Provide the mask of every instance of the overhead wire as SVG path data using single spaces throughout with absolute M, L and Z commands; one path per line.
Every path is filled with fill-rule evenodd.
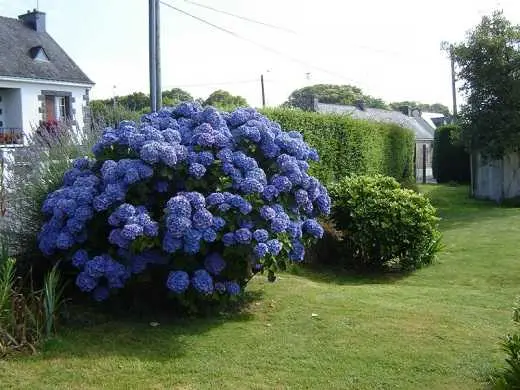
M 285 27 L 264 22 L 260 20 L 251 18 L 247 16 L 240 15 L 204 4 L 191 0 L 182 0 L 186 3 L 190 4 L 216 12 L 222 14 L 230 16 L 252 23 L 260 25 L 293 34 L 300 37 L 308 35 Z M 373 47 L 371 46 L 363 45 L 351 42 L 349 42 L 348 45 L 355 48 L 381 54 L 404 57 L 410 58 L 410 52 L 404 52 Z M 423 55 L 419 55 L 425 58 L 427 57 Z M 428 60 L 432 58 L 428 56 Z
M 191 0 L 183 0 L 187 3 L 203 8 L 222 14 L 230 16 L 239 19 L 252 23 L 258 24 L 263 26 L 293 34 L 298 34 L 292 30 L 285 27 L 268 23 L 255 19 L 246 16 L 240 15 L 227 11 L 223 10 Z
M 297 63 L 335 77 L 350 81 L 348 78 L 338 73 L 313 64 L 293 56 L 288 55 L 281 51 L 241 35 L 233 31 L 215 24 L 205 19 L 190 13 L 172 5 L 164 1 L 160 1 L 161 4 L 178 12 L 192 18 L 241 40 L 248 42 L 263 49 L 264 50 L 285 58 L 293 62 Z

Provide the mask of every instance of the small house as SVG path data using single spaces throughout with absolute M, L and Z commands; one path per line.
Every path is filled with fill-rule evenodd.
M 46 14 L 35 9 L 16 18 L 0 17 L 0 145 L 24 145 L 27 141 L 27 136 L 41 127 L 52 127 L 62 122 L 81 130 L 85 123 L 85 114 L 89 99 L 89 92 L 94 84 L 87 76 L 48 33 L 46 29 Z

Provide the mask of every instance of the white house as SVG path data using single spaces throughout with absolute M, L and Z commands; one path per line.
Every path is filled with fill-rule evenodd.
M 15 18 L 0 17 L 0 145 L 19 145 L 27 142 L 27 135 L 41 127 L 47 127 L 64 120 L 80 129 L 84 127 L 86 107 L 89 97 L 89 91 L 94 84 L 46 31 L 45 13 L 35 10 Z

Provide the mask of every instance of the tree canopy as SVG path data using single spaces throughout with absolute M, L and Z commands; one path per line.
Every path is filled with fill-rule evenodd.
M 314 97 L 321 102 L 331 104 L 353 105 L 359 100 L 363 100 L 367 107 L 378 108 L 388 108 L 386 104 L 382 99 L 373 97 L 369 95 L 365 95 L 359 87 L 348 85 L 316 84 L 316 85 L 304 87 L 296 90 L 291 93 L 285 106 L 301 108 L 302 109 L 308 109 L 311 104 Z
M 428 104 L 415 101 L 403 101 L 399 102 L 393 102 L 388 105 L 393 110 L 399 110 L 399 108 L 405 106 L 409 106 L 413 108 L 418 108 L 424 112 L 428 112 L 441 113 L 448 117 L 451 115 L 448 107 L 440 103 Z
M 213 106 L 221 110 L 230 111 L 236 108 L 248 106 L 246 99 L 240 96 L 235 96 L 226 91 L 222 90 L 216 90 L 204 101 L 204 105 L 209 106 Z
M 142 92 L 135 92 L 128 95 L 118 96 L 116 98 L 117 105 L 127 110 L 144 113 L 149 111 L 150 107 L 150 99 L 149 95 Z M 183 101 L 193 101 L 193 97 L 187 92 L 179 88 L 174 88 L 162 92 L 162 103 L 166 106 L 171 106 Z M 91 102 L 91 108 L 93 102 L 96 109 L 101 110 L 101 105 L 110 106 L 114 105 L 113 99 L 105 99 L 103 100 L 96 100 Z
M 467 103 L 462 107 L 460 120 L 463 128 L 463 136 L 470 149 L 481 151 L 485 157 L 500 158 L 505 154 L 520 149 L 520 26 L 514 25 L 504 17 L 503 13 L 498 11 L 489 16 L 483 17 L 479 25 L 469 32 L 465 41 L 451 46 L 450 49 L 458 67 L 457 73 L 458 79 L 462 81 L 461 91 L 466 95 Z

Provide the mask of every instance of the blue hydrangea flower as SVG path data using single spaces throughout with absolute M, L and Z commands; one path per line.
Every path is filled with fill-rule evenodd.
M 270 239 L 272 240 L 268 240 L 266 244 L 267 244 L 270 255 L 271 254 L 275 256 L 277 256 L 280 252 L 282 250 L 283 246 L 279 240 L 275 239 Z
M 82 269 L 85 265 L 89 259 L 87 251 L 83 249 L 80 249 L 76 251 L 72 257 L 72 264 L 77 268 Z
M 169 274 L 166 284 L 167 288 L 172 291 L 178 294 L 182 293 L 187 290 L 189 285 L 190 281 L 189 275 L 184 271 L 174 271 Z
M 228 232 L 223 235 L 222 240 L 223 244 L 228 247 L 233 245 L 236 243 L 235 236 L 233 232 Z
M 262 206 L 260 209 L 260 215 L 264 220 L 269 221 L 273 220 L 276 216 L 276 212 L 272 207 L 268 206 Z
M 322 238 L 324 233 L 323 227 L 315 220 L 313 219 L 308 219 L 303 223 L 302 227 L 303 231 L 309 234 L 315 238 Z
M 304 246 L 300 240 L 294 240 L 292 241 L 291 242 L 291 246 L 292 248 L 289 253 L 289 259 L 296 262 L 300 262 L 303 261 L 305 252 L 305 248 Z
M 206 257 L 204 261 L 204 265 L 207 271 L 214 275 L 219 275 L 224 269 L 226 265 L 226 263 L 220 254 L 216 252 L 213 252 L 206 256 Z
M 204 230 L 203 235 L 202 237 L 205 242 L 211 243 L 216 241 L 217 237 L 217 235 L 216 231 L 210 228 Z
M 201 164 L 198 163 L 194 163 L 190 165 L 188 171 L 190 175 L 197 179 L 199 179 L 203 177 L 205 175 L 206 171 L 206 167 L 205 167 Z
M 176 238 L 172 236 L 173 235 L 166 233 L 163 239 L 162 247 L 166 253 L 174 253 L 177 251 L 181 250 L 183 247 L 183 243 L 182 239 Z
M 213 224 L 213 215 L 206 209 L 203 209 L 196 211 L 193 216 L 193 226 L 199 229 L 205 229 L 211 227 Z
M 250 230 L 246 228 L 242 228 L 235 231 L 234 236 L 235 241 L 240 244 L 249 244 L 251 241 L 252 235 Z
M 236 296 L 236 295 L 240 294 L 240 286 L 234 281 L 230 281 L 225 283 L 227 293 L 232 296 Z
M 257 242 L 262 243 L 267 241 L 269 235 L 266 229 L 258 229 L 253 232 L 253 237 Z
M 215 216 L 213 218 L 213 228 L 218 231 L 222 229 L 226 224 L 226 222 L 224 218 Z
M 225 202 L 224 196 L 222 193 L 216 192 L 215 193 L 211 193 L 211 194 L 207 196 L 206 201 L 207 205 L 210 206 L 214 206 L 219 205 Z
M 85 292 L 89 292 L 95 289 L 97 285 L 97 280 L 94 278 L 90 276 L 85 272 L 81 272 L 77 275 L 76 280 L 76 284 L 80 289 L 80 290 Z
M 56 247 L 59 249 L 65 250 L 70 248 L 74 245 L 75 241 L 73 236 L 69 233 L 65 231 L 63 231 L 57 236 L 56 241 Z
M 191 282 L 194 288 L 200 293 L 204 295 L 212 295 L 214 288 L 213 284 L 213 280 L 210 274 L 205 270 L 200 269 L 200 270 L 195 271 L 193 276 Z
M 254 247 L 253 252 L 256 258 L 259 259 L 264 257 L 269 251 L 267 244 L 260 242 Z

